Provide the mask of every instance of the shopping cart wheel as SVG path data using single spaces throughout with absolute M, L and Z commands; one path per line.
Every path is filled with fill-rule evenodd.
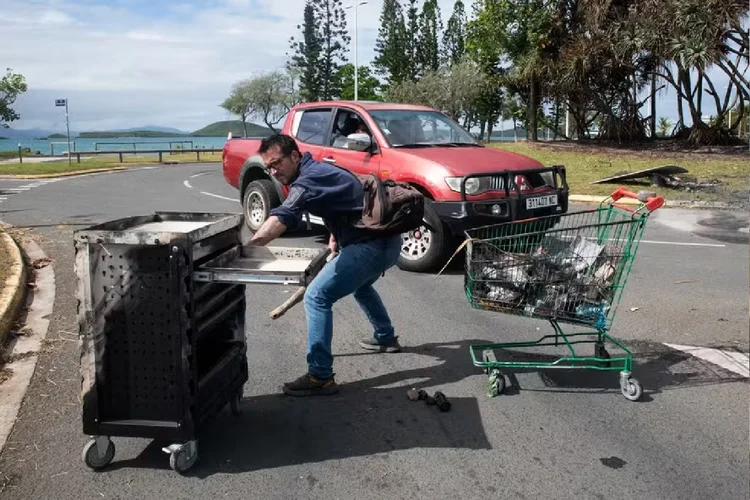
M 640 384 L 636 379 L 632 378 L 627 378 L 626 382 L 622 385 L 621 389 L 624 396 L 629 400 L 633 401 L 637 401 L 642 395 L 642 388 Z
M 103 436 L 97 436 L 92 439 L 84 446 L 82 455 L 85 465 L 94 470 L 99 470 L 104 468 L 113 460 L 115 453 L 115 446 L 109 437 Z
M 230 406 L 230 410 L 233 416 L 237 416 L 241 415 L 241 410 L 240 403 L 242 396 L 242 392 L 240 390 L 229 402 Z
M 488 397 L 493 397 L 498 396 L 504 392 L 506 384 L 504 375 L 497 369 L 492 369 L 489 376 L 488 383 Z
M 179 444 L 174 444 L 162 450 L 170 454 L 169 464 L 172 469 L 181 474 L 182 474 L 188 471 L 196 464 L 198 457 L 197 441 L 193 440 L 181 445 Z

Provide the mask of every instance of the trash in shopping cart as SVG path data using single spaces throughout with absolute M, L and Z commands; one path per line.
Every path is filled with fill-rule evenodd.
M 533 252 L 527 253 L 505 251 L 489 242 L 485 243 L 479 242 L 472 265 L 476 289 L 474 293 L 475 299 L 494 302 L 498 307 L 517 310 L 527 316 L 535 314 L 550 315 L 560 314 L 576 318 L 588 323 L 601 322 L 608 312 L 614 289 L 613 285 L 623 250 L 616 245 L 596 243 L 578 235 L 574 238 L 563 239 L 551 236 L 545 237 Z

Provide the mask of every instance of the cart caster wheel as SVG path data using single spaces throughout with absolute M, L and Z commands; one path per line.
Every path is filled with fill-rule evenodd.
M 197 442 L 192 441 L 182 445 L 172 445 L 168 448 L 164 448 L 164 451 L 170 453 L 169 463 L 171 468 L 178 473 L 183 474 L 193 468 L 193 466 L 197 463 L 198 457 Z
M 501 395 L 505 389 L 506 384 L 504 375 L 500 371 L 496 369 L 492 369 L 489 378 L 488 382 L 489 388 L 487 394 L 489 398 Z
M 632 378 L 628 378 L 626 385 L 621 388 L 624 397 L 631 401 L 637 401 L 642 395 L 642 388 L 640 384 L 637 380 Z
M 99 470 L 104 468 L 111 463 L 115 454 L 115 444 L 107 437 L 98 437 L 91 440 L 84 446 L 82 456 L 84 462 L 86 466 L 93 470 Z
M 240 393 L 232 398 L 229 403 L 230 405 L 230 410 L 232 415 L 235 416 L 240 416 L 242 412 L 241 410 L 240 403 L 242 394 Z

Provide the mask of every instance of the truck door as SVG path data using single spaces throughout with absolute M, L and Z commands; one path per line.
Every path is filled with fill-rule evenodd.
M 330 125 L 330 121 L 334 110 L 330 107 L 312 108 L 304 108 L 297 111 L 292 118 L 292 123 L 290 133 L 295 139 L 301 152 L 304 153 L 309 152 L 315 161 L 323 161 L 324 151 L 326 144 L 326 139 Z
M 359 132 L 369 133 L 373 141 L 375 141 L 363 117 L 353 110 L 342 108 L 338 108 L 336 112 L 330 135 L 326 146 L 323 150 L 321 161 L 331 163 L 355 173 L 362 174 L 378 174 L 380 165 L 381 156 L 373 153 L 348 149 L 346 139 L 347 135 Z

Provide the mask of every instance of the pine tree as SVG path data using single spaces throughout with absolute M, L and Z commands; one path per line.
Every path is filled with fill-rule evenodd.
M 421 75 L 431 71 L 437 71 L 440 66 L 440 52 L 439 37 L 442 30 L 442 22 L 440 16 L 440 12 L 437 0 L 425 0 L 419 19 L 418 28 L 419 26 L 418 36 L 416 40 L 418 72 Z
M 318 25 L 312 0 L 307 0 L 304 10 L 304 17 L 303 24 L 296 27 L 302 32 L 302 41 L 296 41 L 293 36 L 290 40 L 290 47 L 294 53 L 287 64 L 289 68 L 297 71 L 300 76 L 299 92 L 302 100 L 309 102 L 319 101 L 321 97 L 321 76 L 320 71 L 321 49 L 321 41 L 318 31 Z
M 402 8 L 398 0 L 384 0 L 380 18 L 380 26 L 375 46 L 375 57 L 372 64 L 378 74 L 384 77 L 388 85 L 393 85 L 403 81 L 407 74 L 408 60 L 405 42 L 407 37 Z
M 464 4 L 461 0 L 457 0 L 454 5 L 453 12 L 447 23 L 443 38 L 443 55 L 442 57 L 444 64 L 450 67 L 459 63 L 465 54 L 466 28 L 467 19 Z
M 350 41 L 346 26 L 346 17 L 342 4 L 342 0 L 312 0 L 315 11 L 315 16 L 319 23 L 319 39 L 321 43 L 320 73 L 321 95 L 321 100 L 329 100 L 339 96 L 341 89 L 341 83 L 338 76 L 341 65 L 347 62 L 346 54 Z
M 404 45 L 406 56 L 406 74 L 409 79 L 416 82 L 418 78 L 419 68 L 419 13 L 417 5 L 417 0 L 408 0 L 407 19 L 405 33 Z

